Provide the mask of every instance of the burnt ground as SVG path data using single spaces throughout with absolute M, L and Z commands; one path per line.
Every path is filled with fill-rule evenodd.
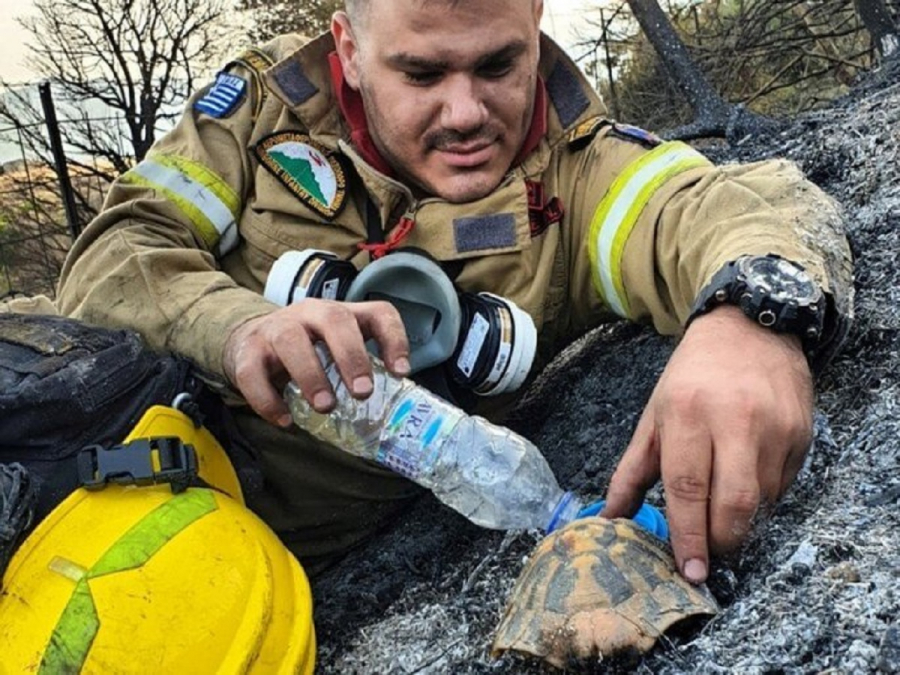
M 786 156 L 798 162 L 810 177 L 845 205 L 849 239 L 856 258 L 856 322 L 845 347 L 818 382 L 817 440 L 793 489 L 753 535 L 738 560 L 716 565 L 709 586 L 724 608 L 717 618 L 673 631 L 640 661 L 597 661 L 571 668 L 573 672 L 714 673 L 900 672 L 900 364 L 900 61 L 875 72 L 831 108 L 802 115 L 772 137 L 746 139 L 732 148 L 707 151 L 718 161 Z M 539 535 L 534 532 L 505 533 L 481 530 L 427 496 L 388 532 L 351 555 L 314 584 L 320 672 L 348 674 L 473 673 L 550 673 L 551 668 L 510 654 L 494 661 L 488 650 L 510 588 Z M 671 341 L 623 323 L 596 331 L 557 359 L 529 393 L 511 425 L 538 443 L 564 486 L 589 495 L 601 494 L 672 346 Z M 660 504 L 657 491 L 649 499 Z

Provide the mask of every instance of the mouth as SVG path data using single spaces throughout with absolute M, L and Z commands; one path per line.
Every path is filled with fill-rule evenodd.
M 459 168 L 472 168 L 485 164 L 491 160 L 495 151 L 495 141 L 481 139 L 460 143 L 451 143 L 435 148 L 449 165 Z

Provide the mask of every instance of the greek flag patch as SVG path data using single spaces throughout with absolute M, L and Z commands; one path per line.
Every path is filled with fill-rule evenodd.
M 225 73 L 219 73 L 215 82 L 206 94 L 194 103 L 195 110 L 215 118 L 224 118 L 232 113 L 245 94 L 247 87 L 247 82 L 241 77 Z

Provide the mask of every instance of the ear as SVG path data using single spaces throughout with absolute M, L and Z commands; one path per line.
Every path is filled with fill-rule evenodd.
M 350 19 L 346 12 L 340 11 L 334 14 L 332 19 L 331 30 L 336 47 L 336 51 L 341 62 L 345 80 L 349 86 L 355 90 L 359 90 L 359 51 L 357 41 L 353 31 Z
M 539 26 L 542 18 L 544 5 L 543 0 L 534 0 L 533 6 L 534 8 L 534 14 L 537 26 Z

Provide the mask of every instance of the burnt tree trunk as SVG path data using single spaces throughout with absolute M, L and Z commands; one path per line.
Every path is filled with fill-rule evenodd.
M 875 47 L 881 58 L 887 58 L 900 51 L 900 32 L 883 0 L 854 0 L 855 9 L 863 24 L 872 37 Z
M 670 131 L 666 135 L 670 138 L 687 139 L 720 135 L 734 141 L 746 135 L 771 129 L 777 125 L 774 121 L 751 112 L 742 106 L 729 103 L 716 91 L 699 68 L 656 0 L 626 0 L 639 25 L 679 89 L 689 102 L 694 114 L 694 122 Z

